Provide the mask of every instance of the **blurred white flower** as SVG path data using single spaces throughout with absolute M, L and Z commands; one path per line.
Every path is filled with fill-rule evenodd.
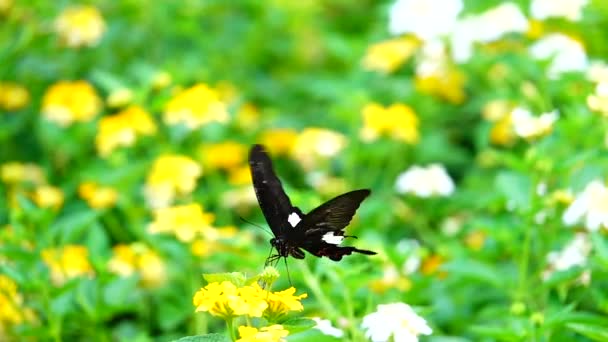
M 426 42 L 421 48 L 418 62 L 416 68 L 416 75 L 422 77 L 445 74 L 444 72 L 449 62 L 445 44 L 441 40 L 437 39 Z
M 608 80 L 606 81 L 602 81 L 598 83 L 595 88 L 595 93 L 591 94 L 587 96 L 587 105 L 592 111 L 601 113 L 603 115 L 608 115 Z
M 588 59 L 584 47 L 580 42 L 569 37 L 563 34 L 554 33 L 546 36 L 538 41 L 530 47 L 530 51 L 533 57 L 537 59 L 552 59 L 548 72 L 548 74 L 551 78 L 555 78 L 564 72 L 581 71 L 585 71 L 588 66 Z
M 469 60 L 473 53 L 473 45 L 476 43 L 487 43 L 495 41 L 507 34 L 512 33 L 522 33 L 527 31 L 529 27 L 528 20 L 518 6 L 510 1 L 499 5 L 480 14 L 468 16 L 462 20 L 457 22 L 451 34 L 451 39 L 452 55 L 455 61 L 460 62 L 465 62 Z
M 550 112 L 541 114 L 540 116 L 533 116 L 529 110 L 517 106 L 511 113 L 512 122 L 515 133 L 520 137 L 528 139 L 538 137 L 549 133 L 559 116 L 557 110 L 554 110 Z
M 531 16 L 537 19 L 542 20 L 552 17 L 559 17 L 567 19 L 571 21 L 579 21 L 582 17 L 582 10 L 587 4 L 589 0 L 533 0 L 530 6 Z
M 389 20 L 389 32 L 394 35 L 406 33 L 411 33 L 423 40 L 431 40 L 438 37 L 447 35 L 453 28 L 459 14 L 463 8 L 463 4 L 462 0 L 398 0 L 390 7 Z
M 321 128 L 311 127 L 303 130 L 297 137 L 292 147 L 291 152 L 293 158 L 300 162 L 306 169 L 311 169 L 319 159 L 326 159 L 336 155 L 347 145 L 347 140 L 345 136 L 337 132 Z
M 589 81 L 597 83 L 604 82 L 608 82 L 608 65 L 606 62 L 599 60 L 595 60 L 590 62 L 589 66 L 586 72 L 586 77 Z
M 584 266 L 591 251 L 592 246 L 586 233 L 577 233 L 574 239 L 567 244 L 562 250 L 550 252 L 547 256 L 548 265 L 542 276 L 544 280 L 548 279 L 555 271 L 563 271 L 575 266 Z
M 362 328 L 366 330 L 366 336 L 374 342 L 384 342 L 390 340 L 396 342 L 413 342 L 418 341 L 418 335 L 429 335 L 433 332 L 425 320 L 416 314 L 410 306 L 404 303 L 392 303 L 388 304 L 378 305 L 378 310 L 365 316 L 362 323 Z
M 563 215 L 562 220 L 567 225 L 573 225 L 583 218 L 585 219 L 585 227 L 591 231 L 596 231 L 602 226 L 608 229 L 608 189 L 601 180 L 594 180 L 587 184 L 583 192 L 579 194 L 566 210 Z
M 342 338 L 344 334 L 342 330 L 332 326 L 331 321 L 317 317 L 312 317 L 312 318 L 316 323 L 316 324 L 315 328 L 319 330 L 325 335 L 333 336 L 334 337 L 338 338 Z
M 412 193 L 420 197 L 428 197 L 437 195 L 442 196 L 447 196 L 453 193 L 455 189 L 455 185 L 443 166 L 439 164 L 432 164 L 427 167 L 413 166 L 398 176 L 396 183 L 396 190 L 400 193 Z

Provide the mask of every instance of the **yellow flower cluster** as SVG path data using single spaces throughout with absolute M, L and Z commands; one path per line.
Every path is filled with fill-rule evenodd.
M 195 188 L 197 179 L 202 175 L 202 167 L 195 161 L 187 156 L 169 154 L 158 157 L 153 163 L 152 168 L 147 177 L 145 189 L 145 196 L 150 206 L 154 208 L 160 208 L 168 206 L 174 200 L 177 195 L 186 195 L 191 193 Z
M 210 236 L 214 238 L 217 233 L 212 225 L 215 218 L 214 214 L 204 212 L 202 206 L 198 204 L 190 204 L 158 209 L 154 211 L 154 221 L 148 225 L 149 232 L 154 234 L 159 233 L 171 233 L 179 240 L 186 243 L 191 243 L 197 238 Z
M 43 261 L 50 269 L 52 282 L 56 285 L 61 285 L 70 279 L 81 276 L 93 276 L 93 270 L 88 258 L 88 251 L 86 247 L 78 245 L 67 245 L 59 248 L 54 248 L 44 249 L 41 253 Z
M 400 37 L 371 45 L 367 50 L 366 54 L 363 61 L 363 67 L 367 70 L 383 72 L 388 74 L 396 70 L 410 59 L 417 50 L 420 44 L 418 40 L 413 37 Z
M 46 178 L 43 169 L 38 165 L 31 163 L 10 162 L 3 164 L 0 168 L 0 176 L 3 182 L 9 184 L 26 183 L 30 183 L 34 185 L 41 185 L 46 183 Z
M 116 148 L 120 146 L 132 146 L 135 142 L 138 135 L 153 135 L 156 131 L 156 125 L 149 113 L 139 106 L 131 106 L 114 115 L 102 118 L 99 122 L 99 129 L 96 138 L 96 144 L 98 152 L 102 156 L 107 156 Z
M 167 102 L 163 117 L 164 122 L 171 125 L 179 124 L 183 124 L 188 128 L 192 130 L 213 122 L 225 123 L 228 119 L 228 113 L 225 104 L 221 101 L 217 91 L 204 84 L 198 84 L 180 92 Z
M 273 129 L 264 131 L 260 139 L 261 144 L 267 147 L 269 151 L 272 155 L 289 155 L 296 142 L 298 135 L 296 131 L 291 129 Z
M 275 342 L 286 341 L 282 338 L 285 337 L 290 333 L 284 329 L 282 325 L 275 324 L 270 326 L 264 327 L 258 329 L 254 327 L 246 326 L 241 326 L 238 328 L 239 334 L 242 337 L 239 339 L 235 342 Z
M 83 6 L 79 5 L 66 8 L 56 19 L 54 25 L 55 30 L 59 36 L 61 42 L 70 47 L 94 46 L 100 41 L 106 29 L 105 23 L 98 9 L 92 6 Z
M 137 273 L 141 278 L 142 285 L 149 288 L 153 287 L 157 287 L 165 282 L 166 278 L 166 267 L 164 262 L 158 254 L 143 243 L 133 243 L 129 245 L 120 244 L 113 247 L 113 256 L 108 262 L 108 269 L 113 273 L 126 277 Z
M 362 111 L 363 119 L 363 127 L 360 133 L 361 138 L 366 141 L 371 141 L 376 140 L 379 136 L 386 135 L 395 139 L 411 144 L 417 143 L 419 139 L 419 133 L 418 131 L 419 121 L 413 109 L 406 105 L 398 103 L 385 108 L 376 103 L 370 103 L 364 107 Z
M 54 186 L 48 185 L 41 185 L 35 189 L 32 195 L 33 200 L 39 207 L 46 208 L 50 208 L 54 210 L 60 209 L 64 202 L 64 195 L 63 191 L 59 188 Z
M 54 186 L 48 185 L 43 170 L 37 165 L 29 163 L 10 162 L 0 166 L 0 177 L 5 184 L 9 185 L 9 195 L 10 201 L 13 206 L 19 206 L 16 200 L 18 195 L 22 195 L 29 198 L 40 207 L 57 210 L 63 205 L 64 199 L 63 191 L 59 188 Z M 33 190 L 30 189 L 31 186 L 35 186 Z
M 204 311 L 224 319 L 231 319 L 237 316 L 246 315 L 252 317 L 264 317 L 270 320 L 274 320 L 285 315 L 290 311 L 299 311 L 304 310 L 300 300 L 307 297 L 306 293 L 294 297 L 295 289 L 292 287 L 284 291 L 278 292 L 272 292 L 264 290 L 256 283 L 249 285 L 238 287 L 227 281 L 211 283 L 198 291 L 193 298 L 193 303 L 196 308 L 196 312 Z
M 464 89 L 466 81 L 464 73 L 452 67 L 449 67 L 444 70 L 439 71 L 433 74 L 417 75 L 415 80 L 415 84 L 418 91 L 436 96 L 449 102 L 455 104 L 463 103 L 466 97 Z
M 306 169 L 311 169 L 315 167 L 319 161 L 329 159 L 337 155 L 347 144 L 347 138 L 341 134 L 327 129 L 313 127 L 304 129 L 296 138 L 291 149 L 292 156 Z
M 23 108 L 29 103 L 30 97 L 28 90 L 24 87 L 16 83 L 10 82 L 0 82 L 0 109 L 11 111 L 15 111 Z
M 228 172 L 229 182 L 234 185 L 242 185 L 251 183 L 251 178 L 249 168 L 247 161 L 247 154 L 248 148 L 246 145 L 232 141 L 226 141 L 226 142 L 201 146 L 200 151 L 200 155 L 204 165 L 210 169 L 219 169 Z
M 17 284 L 10 278 L 0 273 L 0 338 L 3 338 L 3 331 L 9 328 L 20 324 L 24 322 L 33 320 L 34 316 L 33 311 L 23 307 L 23 296 L 18 291 Z
M 49 88 L 44 95 L 42 101 L 42 113 L 47 119 L 56 123 L 61 126 L 68 126 L 75 122 L 87 122 L 93 119 L 101 107 L 101 101 L 93 87 L 87 81 L 77 81 L 73 82 L 67 81 L 60 81 Z
M 78 192 L 79 196 L 85 200 L 90 207 L 97 209 L 101 209 L 113 207 L 116 203 L 118 198 L 118 191 L 111 187 L 107 187 L 101 186 L 94 182 L 84 182 L 79 185 Z

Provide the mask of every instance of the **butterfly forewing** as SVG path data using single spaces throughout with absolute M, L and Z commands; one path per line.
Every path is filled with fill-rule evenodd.
M 290 222 L 294 223 L 300 219 L 302 215 L 299 209 L 292 206 L 289 198 L 284 191 L 280 181 L 274 172 L 271 161 L 263 146 L 259 145 L 254 145 L 250 152 L 249 161 L 253 184 L 256 196 L 263 213 L 271 229 L 275 236 L 282 236 L 284 228 Z M 289 216 L 295 213 L 297 219 L 293 216 Z

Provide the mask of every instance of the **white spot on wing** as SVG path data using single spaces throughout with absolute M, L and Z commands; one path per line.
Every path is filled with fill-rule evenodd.
M 301 219 L 297 213 L 295 211 L 288 216 L 288 221 L 291 226 L 294 227 L 301 221 Z
M 344 240 L 344 236 L 336 236 L 333 231 L 332 231 L 323 235 L 322 240 L 326 242 L 326 243 L 338 245 L 339 244 Z

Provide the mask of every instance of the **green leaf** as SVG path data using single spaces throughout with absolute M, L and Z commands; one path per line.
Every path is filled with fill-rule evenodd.
M 246 277 L 242 273 L 238 272 L 232 272 L 230 273 L 223 273 L 207 274 L 203 274 L 203 277 L 208 283 L 228 281 L 238 287 L 246 285 Z
M 214 334 L 201 335 L 184 337 L 177 340 L 173 340 L 173 342 L 230 342 L 230 340 L 226 335 L 222 334 L 212 333 Z
M 526 209 L 530 207 L 530 203 L 532 191 L 532 186 L 530 178 L 524 174 L 512 171 L 503 171 L 498 174 L 495 181 L 497 190 L 510 202 L 514 204 L 517 209 Z
M 317 323 L 313 320 L 308 318 L 291 318 L 286 321 L 281 323 L 282 326 L 291 333 L 291 334 L 308 330 L 314 327 Z
M 599 233 L 595 233 L 590 235 L 593 246 L 593 250 L 595 251 L 595 258 L 605 267 L 603 268 L 608 268 L 608 245 L 603 237 Z
M 66 243 L 78 241 L 88 233 L 88 229 L 92 223 L 96 220 L 98 213 L 89 210 L 77 212 L 59 219 L 49 227 L 48 232 L 50 241 L 58 241 L 62 243 Z
M 606 325 L 602 326 L 598 326 L 582 324 L 578 323 L 571 323 L 566 325 L 566 327 L 579 334 L 591 339 L 591 340 L 605 342 L 603 341 L 608 341 L 608 329 Z
M 557 285 L 569 283 L 577 279 L 584 270 L 581 266 L 574 266 L 562 271 L 557 271 L 551 274 L 551 275 L 547 280 L 543 282 L 543 286 L 547 288 L 553 287 Z
M 462 278 L 463 277 L 472 278 L 487 283 L 492 284 L 494 287 L 501 288 L 507 285 L 497 267 L 486 264 L 479 261 L 469 260 L 456 260 L 445 264 L 442 268 L 447 271 Z

